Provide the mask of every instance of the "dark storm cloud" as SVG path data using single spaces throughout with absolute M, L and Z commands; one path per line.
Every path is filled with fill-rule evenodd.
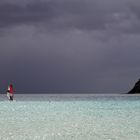
M 32 3 L 34 4 L 29 4 L 25 6 L 13 4 L 1 4 L 0 7 L 0 27 L 3 28 L 1 27 L 6 27 L 14 25 L 25 24 L 31 24 L 42 21 L 43 22 L 44 20 L 48 20 L 52 17 L 52 13 L 51 9 L 47 4 L 45 5 L 41 3 Z
M 139 75 L 139 68 L 140 70 L 139 61 L 140 57 L 139 53 L 140 35 L 139 36 L 140 30 L 139 31 L 140 22 L 139 1 L 135 0 L 57 0 L 39 0 L 41 1 L 33 0 L 0 0 L 0 63 L 1 67 L 0 80 L 7 85 L 10 80 L 15 86 L 17 91 L 21 91 L 25 92 L 29 91 L 36 92 L 102 92 L 123 92 L 129 90 L 128 84 L 131 87 L 132 79 L 136 80 Z
M 132 13 L 136 16 L 137 16 L 138 19 L 140 19 L 140 2 L 138 1 L 136 2 L 131 2 L 129 6 L 130 9 Z
M 50 30 L 61 29 L 65 30 L 66 29 L 70 29 L 87 30 L 91 31 L 92 30 L 115 30 L 120 32 L 129 33 L 139 33 L 140 31 L 140 5 L 138 1 L 130 1 L 126 0 L 122 1 L 109 0 L 105 1 L 99 0 L 87 0 L 89 1 L 83 0 L 56 0 L 26 1 L 26 0 L 19 2 L 20 1 L 14 2 L 12 2 L 7 0 L 6 2 L 0 2 L 0 28 L 6 28 L 8 27 L 15 26 L 23 24 L 28 25 L 28 24 L 33 25 L 39 25 L 44 28 L 46 28 Z
M 87 1 L 83 0 L 82 1 L 78 0 L 63 0 L 55 1 L 57 0 L 53 0 L 49 1 L 43 1 L 37 2 L 31 1 L 27 3 L 23 4 L 9 3 L 1 3 L 0 6 L 0 27 L 6 27 L 18 25 L 23 24 L 30 24 L 35 25 L 36 23 L 40 23 L 44 24 L 47 28 L 65 29 L 70 28 L 75 29 L 91 30 L 106 29 L 106 25 L 114 23 L 117 20 L 113 18 L 113 13 L 123 11 L 125 11 L 120 4 L 115 7 L 115 4 L 111 3 L 113 4 L 109 7 L 108 4 L 104 3 L 101 1 L 91 0 Z

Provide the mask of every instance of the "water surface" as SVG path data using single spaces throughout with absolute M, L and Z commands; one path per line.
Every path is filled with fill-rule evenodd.
M 140 140 L 140 95 L 133 95 L 105 94 L 93 94 L 83 94 L 70 95 L 61 94 L 63 95 L 56 94 L 52 95 L 40 94 L 20 94 L 15 96 L 16 102 L 12 102 L 8 101 L 5 95 L 2 95 L 0 99 L 0 139 L 3 140 L 35 140 L 33 139 L 40 140 L 89 140 Z

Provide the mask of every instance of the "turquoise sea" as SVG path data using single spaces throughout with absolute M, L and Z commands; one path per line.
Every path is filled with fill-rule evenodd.
M 140 140 L 140 95 L 111 94 L 60 94 L 48 94 L 16 94 L 15 97 L 16 101 L 12 102 L 8 101 L 5 94 L 0 96 L 0 140 Z

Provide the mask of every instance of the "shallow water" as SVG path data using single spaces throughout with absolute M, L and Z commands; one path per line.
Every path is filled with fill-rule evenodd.
M 52 95 L 40 94 L 36 95 L 32 94 L 25 95 L 19 94 L 21 95 L 15 95 L 17 102 L 11 102 L 7 100 L 6 96 L 2 96 L 0 99 L 0 140 L 63 140 L 140 140 L 140 96 L 132 95 L 102 95 L 104 94 L 96 95 L 79 95 L 81 94 L 73 95 L 57 95 L 59 94 Z

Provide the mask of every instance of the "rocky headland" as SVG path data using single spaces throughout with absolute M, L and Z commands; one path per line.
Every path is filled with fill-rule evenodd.
M 137 94 L 135 93 L 140 94 L 140 78 L 135 84 L 133 88 L 127 93 L 132 94 Z

